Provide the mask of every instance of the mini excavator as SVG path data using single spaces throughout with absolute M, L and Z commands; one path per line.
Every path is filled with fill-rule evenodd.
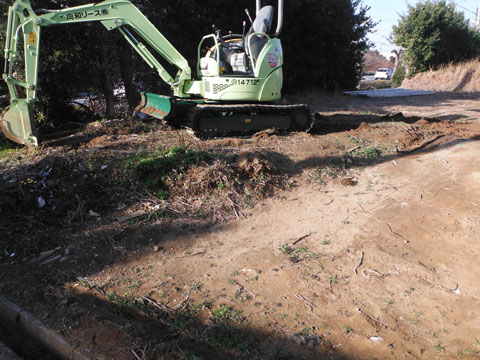
M 243 34 L 222 35 L 220 30 L 213 26 L 214 32 L 203 37 L 198 45 L 196 71 L 194 75 L 188 62 L 162 34 L 129 0 L 107 0 L 102 2 L 54 10 L 39 9 L 33 10 L 29 0 L 17 0 L 9 8 L 5 52 L 5 63 L 3 79 L 7 84 L 10 96 L 10 105 L 0 118 L 0 128 L 9 139 L 19 144 L 38 145 L 38 138 L 33 111 L 33 107 L 37 94 L 41 28 L 56 25 L 90 22 L 100 22 L 109 30 L 117 29 L 149 66 L 157 72 L 161 79 L 171 87 L 173 95 L 169 96 L 141 92 L 141 101 L 136 110 L 162 120 L 191 128 L 198 137 L 209 137 L 250 134 L 268 128 L 305 130 L 311 126 L 312 117 L 308 106 L 303 104 L 279 105 L 272 102 L 280 99 L 283 80 L 283 49 L 279 38 L 283 24 L 283 0 L 278 0 L 276 32 L 271 33 L 275 8 L 271 6 L 262 6 L 262 0 L 256 0 L 256 16 L 253 21 L 247 9 L 245 10 L 252 25 L 247 32 L 245 21 Z M 175 76 L 170 75 L 157 59 L 158 55 L 179 70 Z M 13 68 L 19 64 L 24 67 L 19 75 Z

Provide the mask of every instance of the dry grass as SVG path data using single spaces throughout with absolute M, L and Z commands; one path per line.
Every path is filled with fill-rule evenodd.
M 461 63 L 444 65 L 437 70 L 432 70 L 418 74 L 411 78 L 404 81 L 402 87 L 407 89 L 424 90 L 430 90 L 440 92 L 475 92 L 480 91 L 480 59 L 476 59 Z

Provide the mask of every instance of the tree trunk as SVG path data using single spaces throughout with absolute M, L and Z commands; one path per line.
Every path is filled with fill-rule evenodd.
M 105 40 L 102 36 L 100 47 L 101 68 L 102 76 L 102 88 L 106 103 L 105 112 L 105 116 L 108 120 L 115 117 L 114 102 L 114 97 L 112 80 L 110 75 L 107 54 L 107 49 Z
M 133 68 L 132 49 L 128 46 L 123 38 L 118 41 L 119 54 L 120 66 L 120 71 L 123 84 L 125 89 L 125 93 L 129 109 L 132 113 L 139 101 L 137 94 L 133 81 Z

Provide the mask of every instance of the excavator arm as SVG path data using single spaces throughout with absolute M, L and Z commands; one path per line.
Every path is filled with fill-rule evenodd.
M 30 0 L 16 0 L 15 4 L 9 7 L 5 53 L 5 64 L 3 78 L 7 84 L 11 98 L 9 108 L 0 119 L 0 128 L 7 137 L 17 143 L 28 145 L 38 145 L 33 114 L 33 104 L 36 98 L 40 41 L 40 31 L 42 27 L 64 24 L 88 22 L 100 22 L 109 30 L 118 29 L 130 44 L 147 63 L 151 67 L 155 69 L 163 80 L 172 87 L 175 96 L 185 98 L 191 96 L 183 91 L 191 78 L 191 69 L 187 61 L 155 27 L 133 4 L 126 0 L 108 0 L 95 4 L 91 4 L 57 10 L 33 10 L 30 4 Z M 168 62 L 179 69 L 175 77 L 171 76 L 150 51 L 147 45 Z M 14 62 L 23 61 L 25 74 L 21 76 L 14 71 Z M 19 42 L 23 40 L 23 59 L 20 59 Z

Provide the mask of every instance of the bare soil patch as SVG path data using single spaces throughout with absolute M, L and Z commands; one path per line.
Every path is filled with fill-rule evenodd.
M 241 358 L 264 359 L 335 358 L 339 359 L 474 358 L 480 355 L 478 261 L 479 248 L 476 232 L 479 225 L 480 167 L 478 163 L 480 125 L 476 120 L 473 99 L 427 99 L 381 100 L 329 99 L 322 103 L 315 132 L 280 134 L 270 130 L 249 138 L 233 138 L 199 141 L 183 131 L 171 130 L 157 124 L 100 124 L 64 140 L 54 139 L 41 149 L 4 150 L 0 162 L 0 293 L 39 318 L 90 357 L 101 359 L 222 359 Z M 431 117 L 440 106 L 446 113 Z

